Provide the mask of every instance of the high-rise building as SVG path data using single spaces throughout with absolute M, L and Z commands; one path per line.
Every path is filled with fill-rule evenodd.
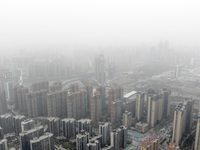
M 35 123 L 33 119 L 27 119 L 21 122 L 21 128 L 22 132 L 24 132 L 30 130 L 34 128 L 34 125 Z
M 106 64 L 105 60 L 104 55 L 99 55 L 95 57 L 95 66 L 94 64 L 95 70 L 95 75 L 96 79 L 100 84 L 104 84 L 106 81 Z
M 102 147 L 110 144 L 110 136 L 111 126 L 109 122 L 103 123 L 104 122 L 100 123 L 99 124 L 99 134 L 102 135 Z
M 102 110 L 105 110 L 106 103 L 105 105 L 106 99 L 106 87 L 102 85 L 101 85 L 97 87 L 96 90 L 100 95 L 102 103 Z
M 121 114 L 122 110 L 121 106 L 122 108 L 121 101 L 122 100 L 116 100 L 111 102 L 110 111 L 109 110 L 110 114 L 110 119 L 113 126 L 118 126 L 120 124 L 121 120 Z
M 139 93 L 138 91 L 137 95 L 136 104 L 136 116 L 137 120 L 141 120 L 143 116 L 144 112 L 144 93 Z
M 90 138 L 92 135 L 92 121 L 89 119 L 80 119 L 82 120 L 78 120 L 78 133 L 79 133 L 83 130 L 87 132 L 88 133 L 89 133 Z
M 183 65 L 177 65 L 175 68 L 175 78 L 179 78 L 181 76 L 181 72 L 182 72 Z
M 1 141 L 4 137 L 4 133 L 2 127 L 0 127 L 0 139 Z
M 87 97 L 86 106 L 86 110 L 90 110 L 90 100 L 91 96 L 93 93 L 93 89 L 92 85 L 87 85 L 83 88 L 87 91 Z M 88 111 L 87 113 L 89 113 Z
M 60 91 L 49 93 L 47 96 L 47 107 L 48 115 L 49 117 L 53 117 L 66 118 L 67 116 L 67 97 L 68 91 L 66 90 L 62 91 Z
M 132 116 L 131 112 L 125 111 L 123 114 L 123 125 L 127 127 L 130 127 L 132 124 Z
M 135 118 L 136 106 L 136 101 L 134 100 L 130 101 L 128 101 L 124 102 L 124 108 L 123 106 L 124 110 L 125 111 L 131 112 L 132 116 L 132 118 Z
M 4 134 L 11 133 L 15 132 L 14 131 L 13 124 L 13 116 L 9 114 L 3 114 L 5 115 L 1 115 L 0 118 L 0 125 L 2 128 L 4 132 Z
M 96 143 L 99 148 L 102 148 L 102 135 L 99 134 L 99 135 L 94 136 L 93 138 L 89 139 L 89 143 Z
M 98 123 L 100 121 L 102 113 L 102 102 L 100 97 L 100 93 L 99 95 L 96 91 L 92 96 L 91 94 L 90 103 L 90 111 L 91 119 L 94 123 Z
M 0 140 L 0 150 L 8 150 L 8 148 L 7 139 L 4 139 Z
M 130 92 L 125 94 L 123 97 L 124 101 L 123 99 L 123 107 L 124 105 L 123 109 L 125 109 L 122 111 L 127 111 L 132 113 L 132 118 L 135 118 L 136 116 L 136 106 L 137 96 L 137 92 L 136 91 L 132 91 Z
M 14 97 L 15 109 L 18 110 L 19 109 L 18 96 L 17 91 L 19 88 L 23 88 L 23 86 L 21 85 L 18 85 L 14 86 Z
M 187 120 L 186 125 L 186 130 L 189 131 L 190 131 L 191 127 L 192 129 L 193 117 L 193 113 L 194 105 L 194 101 L 189 99 L 185 99 L 185 101 L 187 104 L 187 117 L 186 115 Z
M 19 134 L 20 138 L 20 148 L 23 150 L 31 150 L 30 144 L 30 140 L 34 139 L 35 137 L 39 137 L 43 135 L 44 134 L 44 130 L 43 126 L 40 126 L 36 127 L 33 129 L 23 132 Z
M 60 119 L 56 117 L 51 117 L 47 119 L 48 123 L 48 132 L 53 133 L 54 137 L 56 137 L 60 136 Z
M 173 128 L 172 141 L 173 142 L 177 144 L 179 144 L 181 138 L 183 134 L 186 130 L 190 130 L 192 119 L 193 118 L 189 118 L 187 117 L 192 117 L 193 103 L 194 102 L 190 101 L 187 100 L 182 103 L 178 103 L 178 104 L 175 109 L 174 114 Z
M 61 121 L 61 127 L 63 134 L 63 136 L 70 139 L 71 138 L 75 138 L 76 136 L 76 124 L 75 126 L 76 123 L 75 122 L 76 120 L 72 118 L 67 118 L 62 120 Z
M 6 97 L 7 101 L 11 101 L 14 100 L 14 90 L 12 81 L 8 81 L 6 82 L 5 83 L 5 89 Z
M 127 138 L 127 127 L 123 126 L 122 126 L 116 130 L 113 130 L 111 133 L 111 145 L 113 146 L 113 150 L 119 150 L 121 148 L 125 149 L 126 148 Z
M 26 97 L 28 93 L 29 89 L 28 91 L 28 88 L 21 86 L 17 88 L 17 99 L 18 103 L 17 101 L 18 105 L 18 108 L 20 112 L 26 114 L 27 116 L 27 101 Z
M 110 110 L 111 102 L 117 100 L 121 100 L 122 103 L 123 101 L 123 88 L 122 87 L 119 87 L 111 89 L 108 91 L 108 98 L 107 96 L 108 102 L 108 112 L 110 112 Z
M 71 93 L 67 95 L 67 112 L 68 118 L 72 118 L 77 119 L 85 118 L 86 116 L 86 110 L 87 112 L 86 107 L 87 96 L 87 92 L 86 90 L 82 90 L 80 91 L 75 93 Z
M 48 77 L 53 78 L 51 77 L 58 79 L 65 77 L 67 77 L 72 74 L 73 69 L 71 66 L 72 65 L 71 62 L 67 61 L 66 60 L 65 58 L 59 59 L 61 58 L 56 57 L 52 59 L 51 60 L 51 61 L 43 59 L 42 59 L 43 61 L 32 60 L 32 62 L 28 64 L 28 72 L 29 76 L 34 78 L 35 77 L 40 77 L 45 78 L 43 77 L 50 78 Z M 74 68 L 74 69 L 78 69 L 76 68 Z
M 89 141 L 89 133 L 82 131 L 81 133 L 76 136 L 76 150 L 86 150 L 86 146 Z
M 198 117 L 196 130 L 195 143 L 194 150 L 200 150 L 200 115 L 199 113 Z
M 142 142 L 141 146 L 141 150 L 159 150 L 159 136 L 155 135 L 153 136 L 152 136 L 148 139 Z
M 28 113 L 28 117 L 32 118 L 41 116 L 47 116 L 47 91 L 43 90 L 40 90 L 42 91 L 38 91 L 33 93 L 28 93 L 27 96 L 27 105 Z
M 22 132 L 21 126 L 21 122 L 25 120 L 27 118 L 25 116 L 19 115 L 17 116 L 13 116 L 13 122 L 14 130 L 16 135 L 20 135 L 18 134 Z
M 30 146 L 31 150 L 55 150 L 54 144 L 54 140 L 53 135 L 52 133 L 45 133 L 45 134 L 37 138 L 37 137 L 31 140 L 30 141 Z
M 34 92 L 40 91 L 43 90 L 49 91 L 49 81 L 40 81 L 42 82 L 33 83 L 31 86 L 31 91 Z
M 116 68 L 114 63 L 110 64 L 108 66 L 108 78 L 111 79 L 115 76 Z
M 86 150 L 100 150 L 101 149 L 100 142 L 97 140 L 93 142 L 89 142 L 86 146 Z
M 154 127 L 158 122 L 162 120 L 163 108 L 163 103 L 162 94 L 151 94 L 153 95 L 148 95 L 147 104 L 148 102 L 147 115 L 147 123 L 151 126 L 149 127 Z
M 6 98 L 5 91 L 0 91 L 0 115 L 2 115 L 6 113 L 7 111 L 7 105 Z
M 62 89 L 62 82 L 58 82 L 60 81 L 56 82 L 54 82 L 49 88 L 51 93 L 52 92 L 61 91 Z
M 163 118 L 167 118 L 169 116 L 170 112 L 170 100 L 169 102 L 170 91 L 166 89 L 164 89 L 162 90 L 163 102 Z
M 69 87 L 69 91 L 72 93 L 78 92 L 79 91 L 79 87 L 77 83 L 73 83 L 75 84 L 71 84 Z

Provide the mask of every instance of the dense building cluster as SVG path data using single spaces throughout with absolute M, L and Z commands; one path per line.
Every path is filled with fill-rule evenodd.
M 194 100 L 190 99 L 186 99 L 181 102 L 177 103 L 175 108 L 172 108 L 170 104 L 171 93 L 170 89 L 165 88 L 157 90 L 153 89 L 137 91 L 130 90 L 119 85 L 112 84 L 112 86 L 106 83 L 106 74 L 105 59 L 103 55 L 99 55 L 94 60 L 95 79 L 88 81 L 74 82 L 74 79 L 70 81 L 44 81 L 32 82 L 28 84 L 16 84 L 13 88 L 13 101 L 8 101 L 12 94 L 11 89 L 11 84 L 5 84 L 5 87 L 1 85 L 0 98 L 0 149 L 7 150 L 10 142 L 13 136 L 19 138 L 19 148 L 23 150 L 50 150 L 59 149 L 58 144 L 70 148 L 80 150 L 113 150 L 128 149 L 131 144 L 135 140 L 133 136 L 137 137 L 140 144 L 136 149 L 147 150 L 158 150 L 164 142 L 168 144 L 168 150 L 178 150 L 183 136 L 191 131 L 193 123 L 194 104 Z M 157 127 L 170 118 L 173 119 L 173 130 L 170 138 L 166 140 L 154 131 Z M 32 75 L 32 77 L 42 77 L 63 76 L 66 74 L 60 70 L 62 67 L 56 71 L 49 71 L 45 66 L 37 68 L 33 65 L 34 70 L 29 70 L 29 72 L 39 72 Z M 200 120 L 198 115 L 197 123 L 196 136 L 194 146 L 195 150 L 199 149 Z M 139 135 L 149 135 L 143 137 Z M 164 128 L 168 129 L 168 125 Z M 174 113 L 169 112 L 173 110 Z

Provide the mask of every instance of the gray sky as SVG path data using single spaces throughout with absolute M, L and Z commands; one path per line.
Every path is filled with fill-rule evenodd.
M 132 45 L 140 43 L 150 43 L 157 44 L 161 39 L 170 41 L 170 44 L 179 45 L 200 46 L 200 0 L 114 0 L 34 0 L 0 0 L 0 50 L 12 51 L 20 49 L 29 49 L 33 50 L 48 49 L 63 49 L 69 45 L 86 45 L 90 46 L 101 45 Z

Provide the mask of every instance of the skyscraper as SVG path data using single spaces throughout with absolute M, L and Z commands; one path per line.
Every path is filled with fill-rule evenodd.
M 99 55 L 95 57 L 95 63 L 94 68 L 95 66 L 95 75 L 96 79 L 100 84 L 104 84 L 106 81 L 106 65 L 104 55 Z

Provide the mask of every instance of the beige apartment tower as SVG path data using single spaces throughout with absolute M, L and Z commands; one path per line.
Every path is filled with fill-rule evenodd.
M 144 108 L 144 93 L 137 93 L 136 108 L 136 116 L 137 120 L 141 120 L 142 116 L 143 118 Z
M 160 94 L 152 94 L 154 95 L 149 95 L 147 101 L 148 105 L 147 110 L 147 123 L 151 126 L 149 127 L 154 127 L 158 122 L 162 120 L 163 109 L 162 108 L 163 103 L 162 99 L 162 95 Z

